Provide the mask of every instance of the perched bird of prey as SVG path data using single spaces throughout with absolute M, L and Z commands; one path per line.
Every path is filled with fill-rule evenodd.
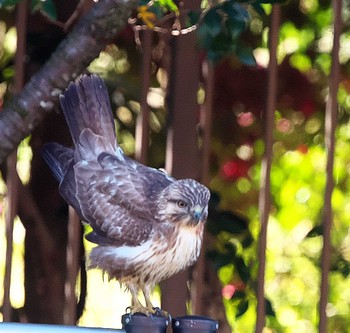
M 59 183 L 59 190 L 66 202 L 74 208 L 82 220 L 89 224 L 93 231 L 86 236 L 89 241 L 98 244 L 89 254 L 89 267 L 100 268 L 107 273 L 110 279 L 116 278 L 130 290 L 133 302 L 132 313 L 139 312 L 150 314 L 154 312 L 150 297 L 151 291 L 158 282 L 165 279 L 193 264 L 199 256 L 204 225 L 207 218 L 210 193 L 206 187 L 191 179 L 176 180 L 159 170 L 145 166 L 126 156 L 117 143 L 113 118 L 107 90 L 102 79 L 95 75 L 85 75 L 70 83 L 64 94 L 59 98 L 73 140 L 74 148 L 68 148 L 56 143 L 45 144 L 42 154 Z M 138 297 L 139 289 L 143 292 L 146 306 L 142 305 Z

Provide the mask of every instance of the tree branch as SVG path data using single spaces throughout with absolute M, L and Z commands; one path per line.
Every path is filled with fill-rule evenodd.
M 137 0 L 104 0 L 95 4 L 90 11 L 77 24 L 69 35 L 61 43 L 48 61 L 31 79 L 25 86 L 21 93 L 8 104 L 0 114 L 0 164 L 15 149 L 22 139 L 29 135 L 40 122 L 48 111 L 52 110 L 61 92 L 65 89 L 69 82 L 83 72 L 90 63 L 117 33 L 122 30 L 131 14 L 132 9 L 136 8 Z

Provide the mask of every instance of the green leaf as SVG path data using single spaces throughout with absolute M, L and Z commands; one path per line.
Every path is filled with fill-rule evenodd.
M 306 237 L 310 238 L 308 237 L 315 237 L 323 235 L 323 227 L 324 226 L 320 225 L 318 226 L 317 226 L 310 230 L 306 236 Z
M 201 13 L 198 11 L 190 11 L 187 16 L 188 21 L 189 25 L 189 26 L 197 24 L 200 18 Z
M 232 295 L 231 300 L 235 300 L 242 299 L 246 297 L 246 292 L 241 290 L 237 290 L 239 291 L 234 291 L 236 292 Z
M 220 202 L 221 199 L 219 194 L 216 192 L 211 191 L 211 194 L 209 204 L 209 210 L 214 209 L 218 209 Z
M 212 38 L 216 36 L 221 32 L 222 28 L 222 18 L 220 14 L 215 10 L 217 9 L 210 9 L 206 14 L 203 19 L 202 23 L 199 28 L 199 36 L 201 36 L 207 38 Z
M 149 4 L 149 0 L 139 0 L 138 5 L 139 6 L 148 6 Z
M 31 11 L 34 12 L 39 11 L 44 15 L 51 19 L 51 20 L 55 20 L 57 19 L 57 15 L 56 6 L 53 0 L 32 0 L 31 3 Z
M 266 14 L 266 13 L 263 7 L 260 3 L 253 3 L 252 6 L 253 8 L 256 12 L 258 14 L 261 16 L 265 16 Z
M 0 7 L 8 7 L 13 6 L 20 2 L 22 0 L 0 0 Z
M 276 317 L 276 314 L 273 308 L 271 301 L 265 298 L 266 314 L 266 315 L 274 317 Z
M 232 257 L 227 255 L 227 254 L 220 253 L 219 251 L 215 250 L 210 250 L 212 251 L 207 251 L 206 255 L 207 259 L 211 260 L 214 264 L 216 270 L 218 270 L 222 267 L 223 267 L 232 263 Z
M 159 4 L 163 7 L 173 12 L 178 12 L 178 7 L 173 0 L 158 0 Z
M 50 18 L 50 19 L 55 20 L 57 19 L 57 12 L 55 2 L 54 4 L 53 0 L 44 0 L 46 1 L 42 1 L 42 10 L 41 8 L 42 13 Z
M 256 3 L 263 4 L 273 4 L 278 3 L 282 4 L 287 2 L 289 0 L 257 0 Z
M 228 232 L 232 234 L 240 234 L 247 230 L 248 226 L 247 220 L 244 218 L 232 213 L 228 211 L 224 211 L 219 215 L 219 219 L 218 223 L 222 231 L 224 231 Z
M 344 277 L 342 278 L 347 278 L 350 274 L 350 263 L 343 258 L 342 256 L 338 256 L 338 257 L 334 263 L 332 263 L 331 270 L 337 272 L 338 272 Z
M 32 0 L 31 3 L 30 7 L 32 12 L 34 12 L 41 9 L 42 7 L 42 1 L 38 0 Z
M 237 56 L 242 63 L 249 66 L 256 66 L 256 61 L 255 59 L 251 48 L 243 46 L 244 45 L 240 45 L 237 48 L 236 52 Z
M 242 300 L 239 304 L 237 308 L 236 315 L 235 317 L 238 318 L 244 314 L 248 309 L 249 305 L 249 301 L 247 299 L 243 299 L 245 300 Z
M 254 241 L 254 239 L 251 233 L 249 232 L 247 236 L 245 236 L 241 243 L 242 247 L 244 248 L 248 248 Z
M 231 212 L 227 211 L 223 211 L 213 208 L 209 208 L 209 216 L 206 227 L 209 232 L 214 235 L 218 235 L 221 232 L 225 232 L 229 233 L 233 235 L 240 235 L 246 232 L 248 228 L 248 222 L 245 218 Z
M 234 261 L 234 265 L 237 272 L 242 281 L 246 284 L 249 282 L 250 278 L 250 274 L 249 270 L 242 257 L 236 257 Z

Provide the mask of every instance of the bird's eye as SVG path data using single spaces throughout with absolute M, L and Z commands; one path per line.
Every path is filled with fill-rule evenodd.
M 186 202 L 182 201 L 183 200 L 178 200 L 177 202 L 177 206 L 181 208 L 183 208 L 187 207 L 187 206 Z

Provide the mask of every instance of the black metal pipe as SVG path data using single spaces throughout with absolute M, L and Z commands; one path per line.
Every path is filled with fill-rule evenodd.
M 212 319 L 206 317 L 200 316 L 185 316 L 181 317 L 173 318 L 172 323 L 173 333 L 216 333 L 218 329 L 218 322 Z
M 167 326 L 169 325 L 169 319 L 163 316 L 147 316 L 140 314 L 126 314 L 122 316 L 122 321 L 123 329 L 125 329 L 126 333 L 166 333 Z

